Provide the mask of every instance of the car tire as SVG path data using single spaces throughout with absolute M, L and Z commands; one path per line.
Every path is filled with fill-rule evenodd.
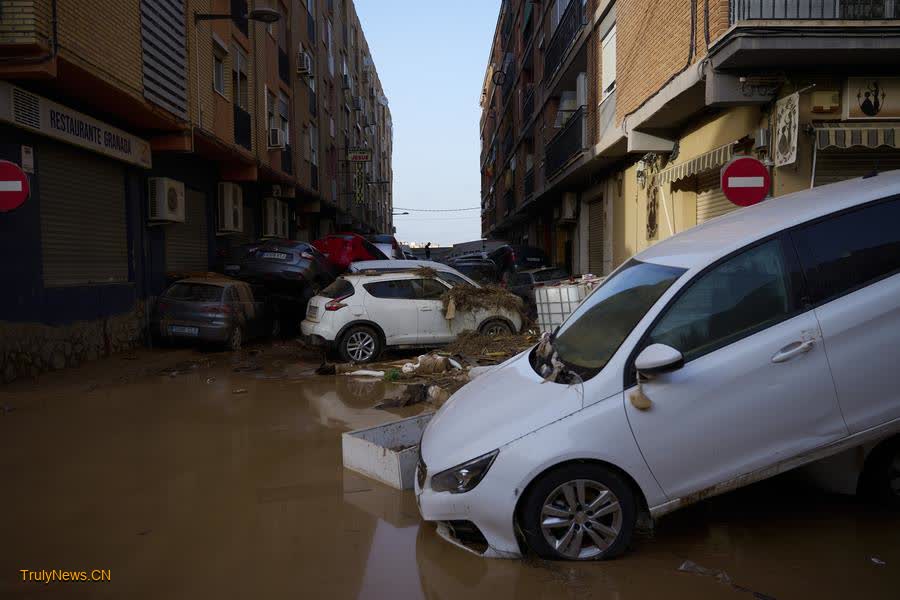
M 552 560 L 602 560 L 615 558 L 627 550 L 631 542 L 636 521 L 637 507 L 634 491 L 616 472 L 601 465 L 586 463 L 564 465 L 544 475 L 531 487 L 521 506 L 519 520 L 522 531 L 529 548 L 542 558 Z
M 235 352 L 241 350 L 244 336 L 242 327 L 238 325 L 235 325 L 230 332 L 229 337 L 226 343 L 226 349 Z
M 501 335 L 512 335 L 513 331 L 509 324 L 506 321 L 498 319 L 491 319 L 483 324 L 480 329 L 480 333 L 485 336 L 494 337 Z
M 900 437 L 891 440 L 876 448 L 867 460 L 862 482 L 862 490 L 869 498 L 893 508 L 900 509 Z
M 343 361 L 353 363 L 368 363 L 377 359 L 382 352 L 382 343 L 379 335 L 372 327 L 362 326 L 355 326 L 347 330 L 341 338 L 337 348 Z

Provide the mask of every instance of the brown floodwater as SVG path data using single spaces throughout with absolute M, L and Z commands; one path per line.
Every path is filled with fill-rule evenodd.
M 655 530 L 638 538 L 634 549 L 619 561 L 585 564 L 480 559 L 439 539 L 431 526 L 421 524 L 411 492 L 400 493 L 342 468 L 340 433 L 417 413 L 422 407 L 385 411 L 373 407 L 398 390 L 386 384 L 312 375 L 317 360 L 287 345 L 233 355 L 197 353 L 189 350 L 143 351 L 0 388 L 0 597 L 149 598 L 578 598 L 647 599 L 712 598 L 900 598 L 900 517 L 850 498 L 825 494 L 784 477 L 713 499 L 659 520 Z M 20 570 L 109 570 L 111 581 L 101 583 L 23 582 Z M 727 573 L 734 586 L 709 575 L 678 572 L 684 560 Z

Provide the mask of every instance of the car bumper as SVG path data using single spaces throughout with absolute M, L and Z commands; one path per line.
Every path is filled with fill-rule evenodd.
M 438 534 L 447 541 L 470 552 L 486 558 L 519 558 L 522 554 L 515 533 L 514 517 L 517 500 L 515 488 L 504 475 L 501 460 L 502 451 L 483 480 L 471 491 L 461 494 L 452 494 L 448 492 L 436 492 L 430 488 L 432 472 L 428 471 L 424 488 L 419 485 L 418 471 L 414 490 L 422 519 L 436 523 Z
M 208 323 L 200 324 L 193 322 L 169 320 L 159 320 L 154 325 L 154 329 L 161 338 L 172 340 L 194 340 L 199 342 L 218 343 L 224 343 L 228 341 L 231 333 L 232 327 L 231 323 L 227 321 L 221 323 L 211 324 Z M 182 331 L 174 331 L 172 327 L 184 327 L 197 329 L 196 335 Z
M 316 322 L 307 320 L 303 320 L 301 324 L 301 329 L 302 339 L 309 345 L 320 347 L 329 347 L 333 345 L 334 341 L 332 327 L 321 322 Z

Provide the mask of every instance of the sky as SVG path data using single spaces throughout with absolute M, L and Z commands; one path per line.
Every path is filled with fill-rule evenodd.
M 501 0 L 455 0 L 449 3 L 432 0 L 355 0 L 356 9 L 391 110 L 394 128 L 393 171 L 394 177 L 393 196 L 394 212 L 404 212 L 396 207 L 423 209 L 479 208 L 475 210 L 452 212 L 417 212 L 395 216 L 396 238 L 403 243 L 431 241 L 434 246 L 480 239 L 480 180 L 479 99 Z

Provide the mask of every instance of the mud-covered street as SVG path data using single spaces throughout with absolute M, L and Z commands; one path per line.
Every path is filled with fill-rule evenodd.
M 494 597 L 541 598 L 897 598 L 900 593 L 900 517 L 850 498 L 828 495 L 787 477 L 753 486 L 665 517 L 621 560 L 588 564 L 492 560 L 475 557 L 439 539 L 432 527 L 421 524 L 412 492 L 398 492 L 341 468 L 341 433 L 428 410 L 427 405 L 387 411 L 375 408 L 393 385 L 313 375 L 318 360 L 289 343 L 250 347 L 238 355 L 180 350 L 143 350 L 7 386 L 0 394 L 0 463 L 4 484 L 0 500 L 0 597 L 154 598 L 429 598 Z M 20 569 L 110 570 L 110 582 L 60 583 L 22 582 Z M 709 570 L 706 574 L 678 571 L 686 560 Z

